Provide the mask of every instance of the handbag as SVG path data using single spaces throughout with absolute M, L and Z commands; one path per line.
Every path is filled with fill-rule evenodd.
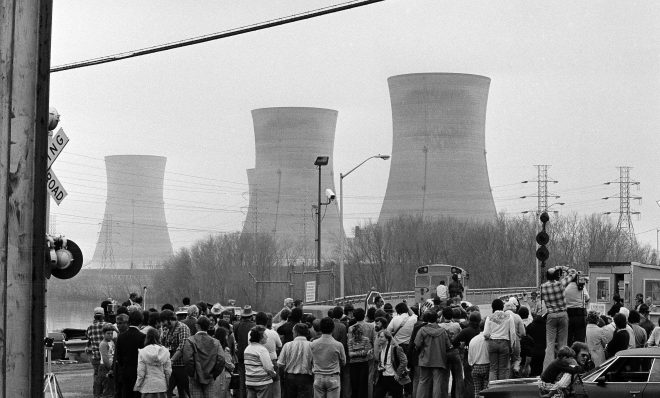
M 228 389 L 233 390 L 238 390 L 240 387 L 240 374 L 238 373 L 232 373 L 228 388 Z

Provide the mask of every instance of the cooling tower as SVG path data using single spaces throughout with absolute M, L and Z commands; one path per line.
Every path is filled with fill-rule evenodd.
M 256 168 L 247 170 L 250 198 L 243 233 L 272 233 L 279 242 L 296 249 L 299 258 L 315 258 L 316 221 L 315 210 L 311 207 L 318 202 L 318 168 L 313 164 L 318 156 L 330 156 L 329 164 L 321 168 L 322 201 L 326 202 L 325 193 L 326 188 L 334 190 L 333 167 L 332 157 L 337 116 L 337 111 L 327 109 L 311 108 L 284 107 L 256 109 L 252 111 L 256 149 Z M 339 227 L 337 203 L 322 207 L 322 251 L 326 258 L 338 243 Z
M 119 269 L 146 269 L 159 267 L 172 253 L 172 247 L 165 217 L 163 195 L 163 184 L 166 161 L 166 157 L 137 155 L 105 156 L 107 181 L 107 196 L 103 222 L 90 268 Z
M 496 213 L 488 176 L 485 146 L 485 117 L 490 79 L 484 76 L 446 73 L 425 73 L 394 76 L 388 79 L 393 117 L 393 141 L 390 174 L 379 221 L 386 221 L 400 215 L 420 215 L 427 218 L 447 216 L 477 221 L 494 220 Z

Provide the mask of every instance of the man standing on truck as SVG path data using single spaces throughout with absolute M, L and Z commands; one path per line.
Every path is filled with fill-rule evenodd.
M 459 297 L 463 300 L 463 296 L 464 288 L 460 281 L 459 282 L 458 275 L 456 274 L 452 274 L 451 278 L 452 280 L 449 284 L 448 288 L 449 294 L 449 298 Z
M 577 273 L 574 269 L 563 266 L 549 268 L 547 271 L 547 281 L 541 285 L 541 298 L 544 302 L 547 310 L 546 331 L 546 349 L 543 366 L 544 370 L 555 358 L 555 354 L 557 347 L 562 347 L 567 346 L 568 330 L 568 317 L 565 296 L 565 289 L 569 282 L 573 281 Z

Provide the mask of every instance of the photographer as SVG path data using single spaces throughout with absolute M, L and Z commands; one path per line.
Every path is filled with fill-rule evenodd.
M 563 347 L 567 345 L 568 329 L 568 315 L 566 311 L 565 289 L 569 282 L 573 280 L 576 274 L 576 270 L 563 266 L 549 268 L 547 271 L 547 281 L 541 285 L 541 297 L 545 304 L 548 313 L 546 323 L 546 351 L 544 361 L 544 369 L 555 359 L 556 347 Z
M 586 336 L 586 308 L 590 300 L 588 292 L 585 286 L 587 279 L 579 271 L 566 286 L 564 293 L 567 308 L 568 320 L 568 336 L 567 340 L 569 346 L 574 342 L 585 342 Z

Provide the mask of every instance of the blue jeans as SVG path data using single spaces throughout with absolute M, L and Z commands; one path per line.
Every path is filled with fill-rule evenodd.
M 501 339 L 489 339 L 487 341 L 490 364 L 490 381 L 505 379 L 508 379 L 510 374 L 510 368 L 511 344 L 509 340 Z
M 341 383 L 339 374 L 333 375 L 324 375 L 318 374 L 314 376 L 314 382 L 313 386 L 314 390 L 314 398 L 340 398 L 340 389 Z
M 550 313 L 547 315 L 546 326 L 546 348 L 543 366 L 544 370 L 555 358 L 555 354 L 557 350 L 567 345 L 568 331 L 568 317 L 567 312 L 563 311 L 562 312 Z

